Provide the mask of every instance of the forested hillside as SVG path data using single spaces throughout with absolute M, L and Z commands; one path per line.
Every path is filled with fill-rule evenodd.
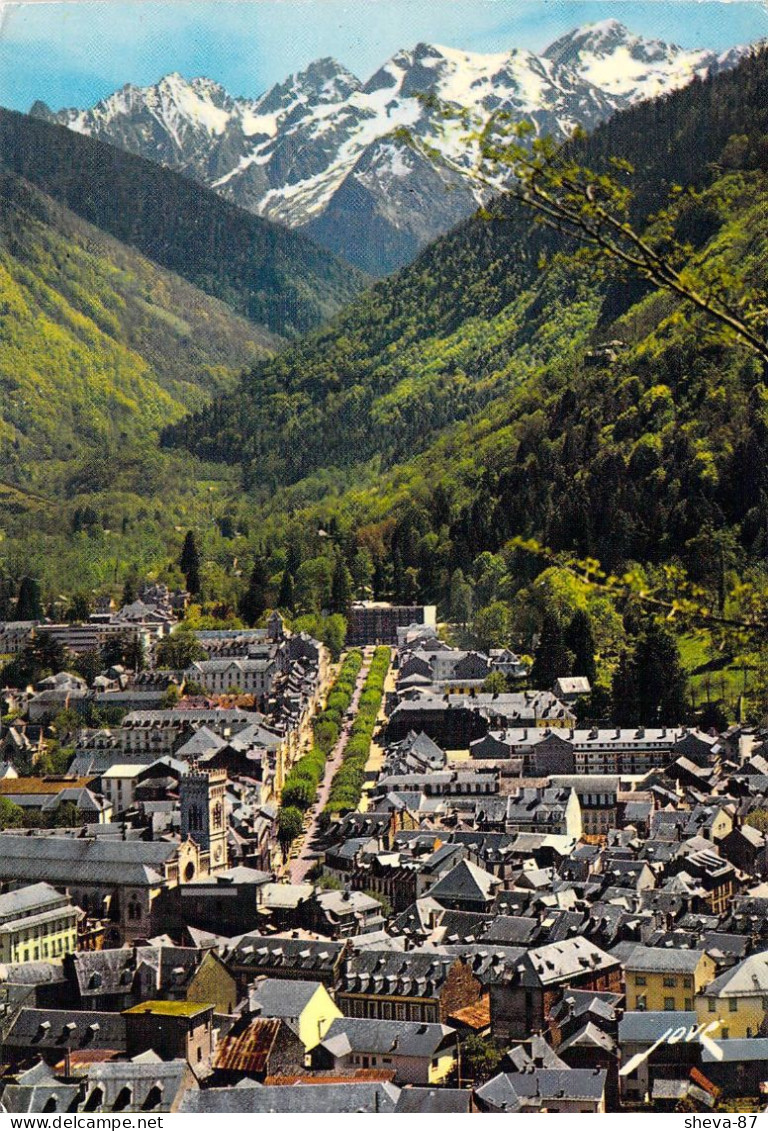
M 165 443 L 184 443 L 208 459 L 243 459 L 242 475 L 260 519 L 259 531 L 275 581 L 298 562 L 297 606 L 328 602 L 331 571 L 317 562 L 340 555 L 358 589 L 382 597 L 436 601 L 455 621 L 471 621 L 481 642 L 526 641 L 540 628 L 542 589 L 525 587 L 547 563 L 515 548 L 513 538 L 533 538 L 558 552 L 597 558 L 612 571 L 640 563 L 651 583 L 659 564 L 678 563 L 703 590 L 705 603 L 721 610 L 740 579 L 758 576 L 768 549 L 768 405 L 760 356 L 681 300 L 611 266 L 600 274 L 561 235 L 535 225 L 528 211 L 507 201 L 505 221 L 472 220 L 426 251 L 410 268 L 368 292 L 324 330 L 253 370 L 239 389 L 165 432 Z M 652 242 L 673 247 L 707 288 L 724 280 L 759 311 L 767 289 L 768 58 L 762 53 L 730 73 L 628 112 L 572 147 L 581 162 L 596 167 L 617 156 L 635 165 L 635 221 Z M 319 526 L 331 536 L 324 547 L 301 533 Z M 647 219 L 670 202 L 668 221 Z
M 591 333 L 595 321 L 585 326 L 583 301 L 601 307 L 600 326 L 605 327 L 643 292 L 634 281 L 597 291 L 588 279 L 589 298 L 572 270 L 557 263 L 542 271 L 542 258 L 570 248 L 556 233 L 535 226 L 528 211 L 507 203 L 505 221 L 472 220 L 426 250 L 413 265 L 367 292 L 324 329 L 274 360 L 253 370 L 241 387 L 201 414 L 165 432 L 168 444 L 185 444 L 207 458 L 241 461 L 249 469 L 246 482 L 293 482 L 325 465 L 343 466 L 379 455 L 390 465 L 425 447 L 443 428 L 507 394 L 509 388 L 552 355 L 551 344 L 542 340 L 541 329 L 555 303 Z M 768 65 L 763 54 L 730 72 L 620 114 L 591 137 L 573 144 L 574 154 L 587 165 L 597 166 L 616 156 L 634 164 L 637 221 L 664 205 L 673 184 L 702 188 L 727 167 L 762 168 L 768 131 Z M 690 201 L 680 212 L 681 234 L 700 243 L 714 234 L 724 218 L 699 212 Z M 745 127 L 744 106 L 755 107 Z
M 317 326 L 362 289 L 365 277 L 305 237 L 245 212 L 179 174 L 59 126 L 0 109 L 0 169 L 22 177 L 85 220 L 234 308 L 237 312 L 279 334 L 292 336 Z
M 208 400 L 212 393 L 231 387 L 244 364 L 279 348 L 280 338 L 232 313 L 229 308 L 83 221 L 13 174 L 0 174 L 0 301 L 4 310 L 0 338 L 0 454 L 4 478 L 50 495 L 60 474 L 66 483 L 82 474 L 84 461 L 111 451 L 116 471 L 120 453 L 145 447 L 163 424 Z
M 588 594 L 514 541 L 527 537 L 569 556 L 592 557 L 656 592 L 665 566 L 681 567 L 702 590 L 701 600 L 732 624 L 754 614 L 753 593 L 766 589 L 763 563 L 768 551 L 768 407 L 760 355 L 684 301 L 608 264 L 600 273 L 563 236 L 535 224 L 528 210 L 504 200 L 501 220 L 472 219 L 424 252 L 410 268 L 364 293 L 324 328 L 252 367 L 238 387 L 163 432 L 165 453 L 154 453 L 156 486 L 186 459 L 185 498 L 153 511 L 131 497 L 117 499 L 111 510 L 124 523 L 113 564 L 118 579 L 131 556 L 169 571 L 178 555 L 179 530 L 194 524 L 202 545 L 204 594 L 223 609 L 235 610 L 245 588 L 249 612 L 276 604 L 295 614 L 340 611 L 352 593 L 439 603 L 441 615 L 470 628 L 476 643 L 528 648 L 554 610 L 565 626 L 576 608 L 592 617 L 604 690 L 637 626 L 618 603 Z M 628 112 L 571 148 L 582 164 L 605 169 L 616 156 L 634 165 L 634 223 L 656 247 L 666 249 L 711 292 L 723 283 L 753 310 L 764 311 L 768 254 L 768 60 L 763 53 L 730 72 Z M 93 478 L 71 495 L 71 508 L 102 507 L 103 486 Z M 690 645 L 699 665 L 710 664 L 708 636 Z M 716 662 L 735 665 L 740 643 L 732 641 Z M 59 545 L 51 527 L 37 548 Z M 235 474 L 246 491 L 233 490 Z

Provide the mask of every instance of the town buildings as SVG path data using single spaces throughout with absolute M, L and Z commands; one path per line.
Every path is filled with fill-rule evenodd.
M 768 1012 L 766 842 L 761 813 L 768 805 L 768 765 L 757 747 L 668 722 L 650 729 L 576 724 L 582 685 L 560 680 L 552 690 L 520 687 L 525 668 L 512 652 L 452 650 L 409 610 L 392 629 L 397 644 L 356 808 L 310 823 L 300 868 L 277 842 L 277 818 L 285 775 L 313 741 L 313 722 L 332 673 L 323 647 L 272 619 L 265 630 L 207 630 L 199 635 L 209 657 L 179 672 L 104 670 L 95 686 L 60 672 L 31 694 L 13 692 L 19 718 L 3 730 L 0 796 L 19 812 L 19 826 L 0 831 L 0 1035 L 3 1045 L 2 1103 L 13 1111 L 210 1111 L 575 1112 L 597 1114 L 639 1104 L 654 1110 L 709 1110 L 724 1097 L 754 1098 L 768 1069 L 765 1035 Z M 64 773 L 39 772 L 50 738 L 45 715 L 67 697 L 84 719 L 69 735 L 73 752 Z M 95 696 L 130 696 L 109 726 L 84 725 Z M 515 690 L 485 690 L 498 672 Z

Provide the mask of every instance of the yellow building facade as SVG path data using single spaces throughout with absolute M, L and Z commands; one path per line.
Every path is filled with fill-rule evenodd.
M 649 1011 L 692 1011 L 695 1007 L 696 996 L 715 978 L 716 969 L 714 961 L 702 951 L 671 950 L 640 946 L 632 953 L 625 964 L 626 1006 L 628 1010 Z
M 71 899 L 46 883 L 39 883 L 0 895 L 0 963 L 20 963 L 45 960 L 60 961 L 64 955 L 75 951 L 77 943 L 78 908 L 72 905 Z
M 714 1035 L 716 1039 L 748 1038 L 765 1035 L 768 1018 L 768 954 L 759 953 L 749 957 L 714 980 L 696 998 L 696 1008 L 698 1023 L 705 1023 L 719 1020 L 720 1026 Z

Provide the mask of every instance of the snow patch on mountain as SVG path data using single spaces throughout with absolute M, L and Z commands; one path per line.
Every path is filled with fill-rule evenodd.
M 32 112 L 178 169 L 252 211 L 295 227 L 316 226 L 326 210 L 331 209 L 334 241 L 344 230 L 343 208 L 361 208 L 361 192 L 378 219 L 366 238 L 386 240 L 386 223 L 397 229 L 401 255 L 413 254 L 424 241 L 457 221 L 457 200 L 467 214 L 487 191 L 474 177 L 475 150 L 467 140 L 467 126 L 443 117 L 439 104 L 468 109 L 474 125 L 481 126 L 494 111 L 506 110 L 513 121 L 530 120 L 537 134 L 565 138 L 578 126 L 592 128 L 622 107 L 686 84 L 695 76 L 734 66 L 749 48 L 734 48 L 720 55 L 706 50 L 691 50 L 634 35 L 615 19 L 575 29 L 554 42 L 539 56 L 521 48 L 487 55 L 424 42 L 396 52 L 365 83 L 333 58 L 318 59 L 255 99 L 234 98 L 213 80 L 170 74 L 150 88 L 126 86 L 88 110 L 63 110 L 56 113 L 37 103 Z M 342 249 L 354 262 L 360 259 L 355 246 Z M 411 226 L 412 247 L 402 236 Z M 350 230 L 362 231 L 359 216 Z

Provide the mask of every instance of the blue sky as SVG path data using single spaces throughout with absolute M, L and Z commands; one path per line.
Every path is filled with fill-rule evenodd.
M 332 55 L 364 79 L 395 51 L 423 40 L 479 51 L 502 51 L 517 46 L 538 50 L 572 27 L 613 15 L 637 33 L 683 44 L 719 48 L 768 36 L 768 6 L 761 0 L 646 0 L 609 0 L 342 0 L 169 0 L 162 4 L 150 0 L 4 3 L 0 0 L 0 104 L 25 111 L 38 97 L 54 107 L 89 105 L 127 82 L 146 86 L 172 70 L 191 77 L 203 74 L 224 84 L 234 94 L 254 96 L 318 56 Z

